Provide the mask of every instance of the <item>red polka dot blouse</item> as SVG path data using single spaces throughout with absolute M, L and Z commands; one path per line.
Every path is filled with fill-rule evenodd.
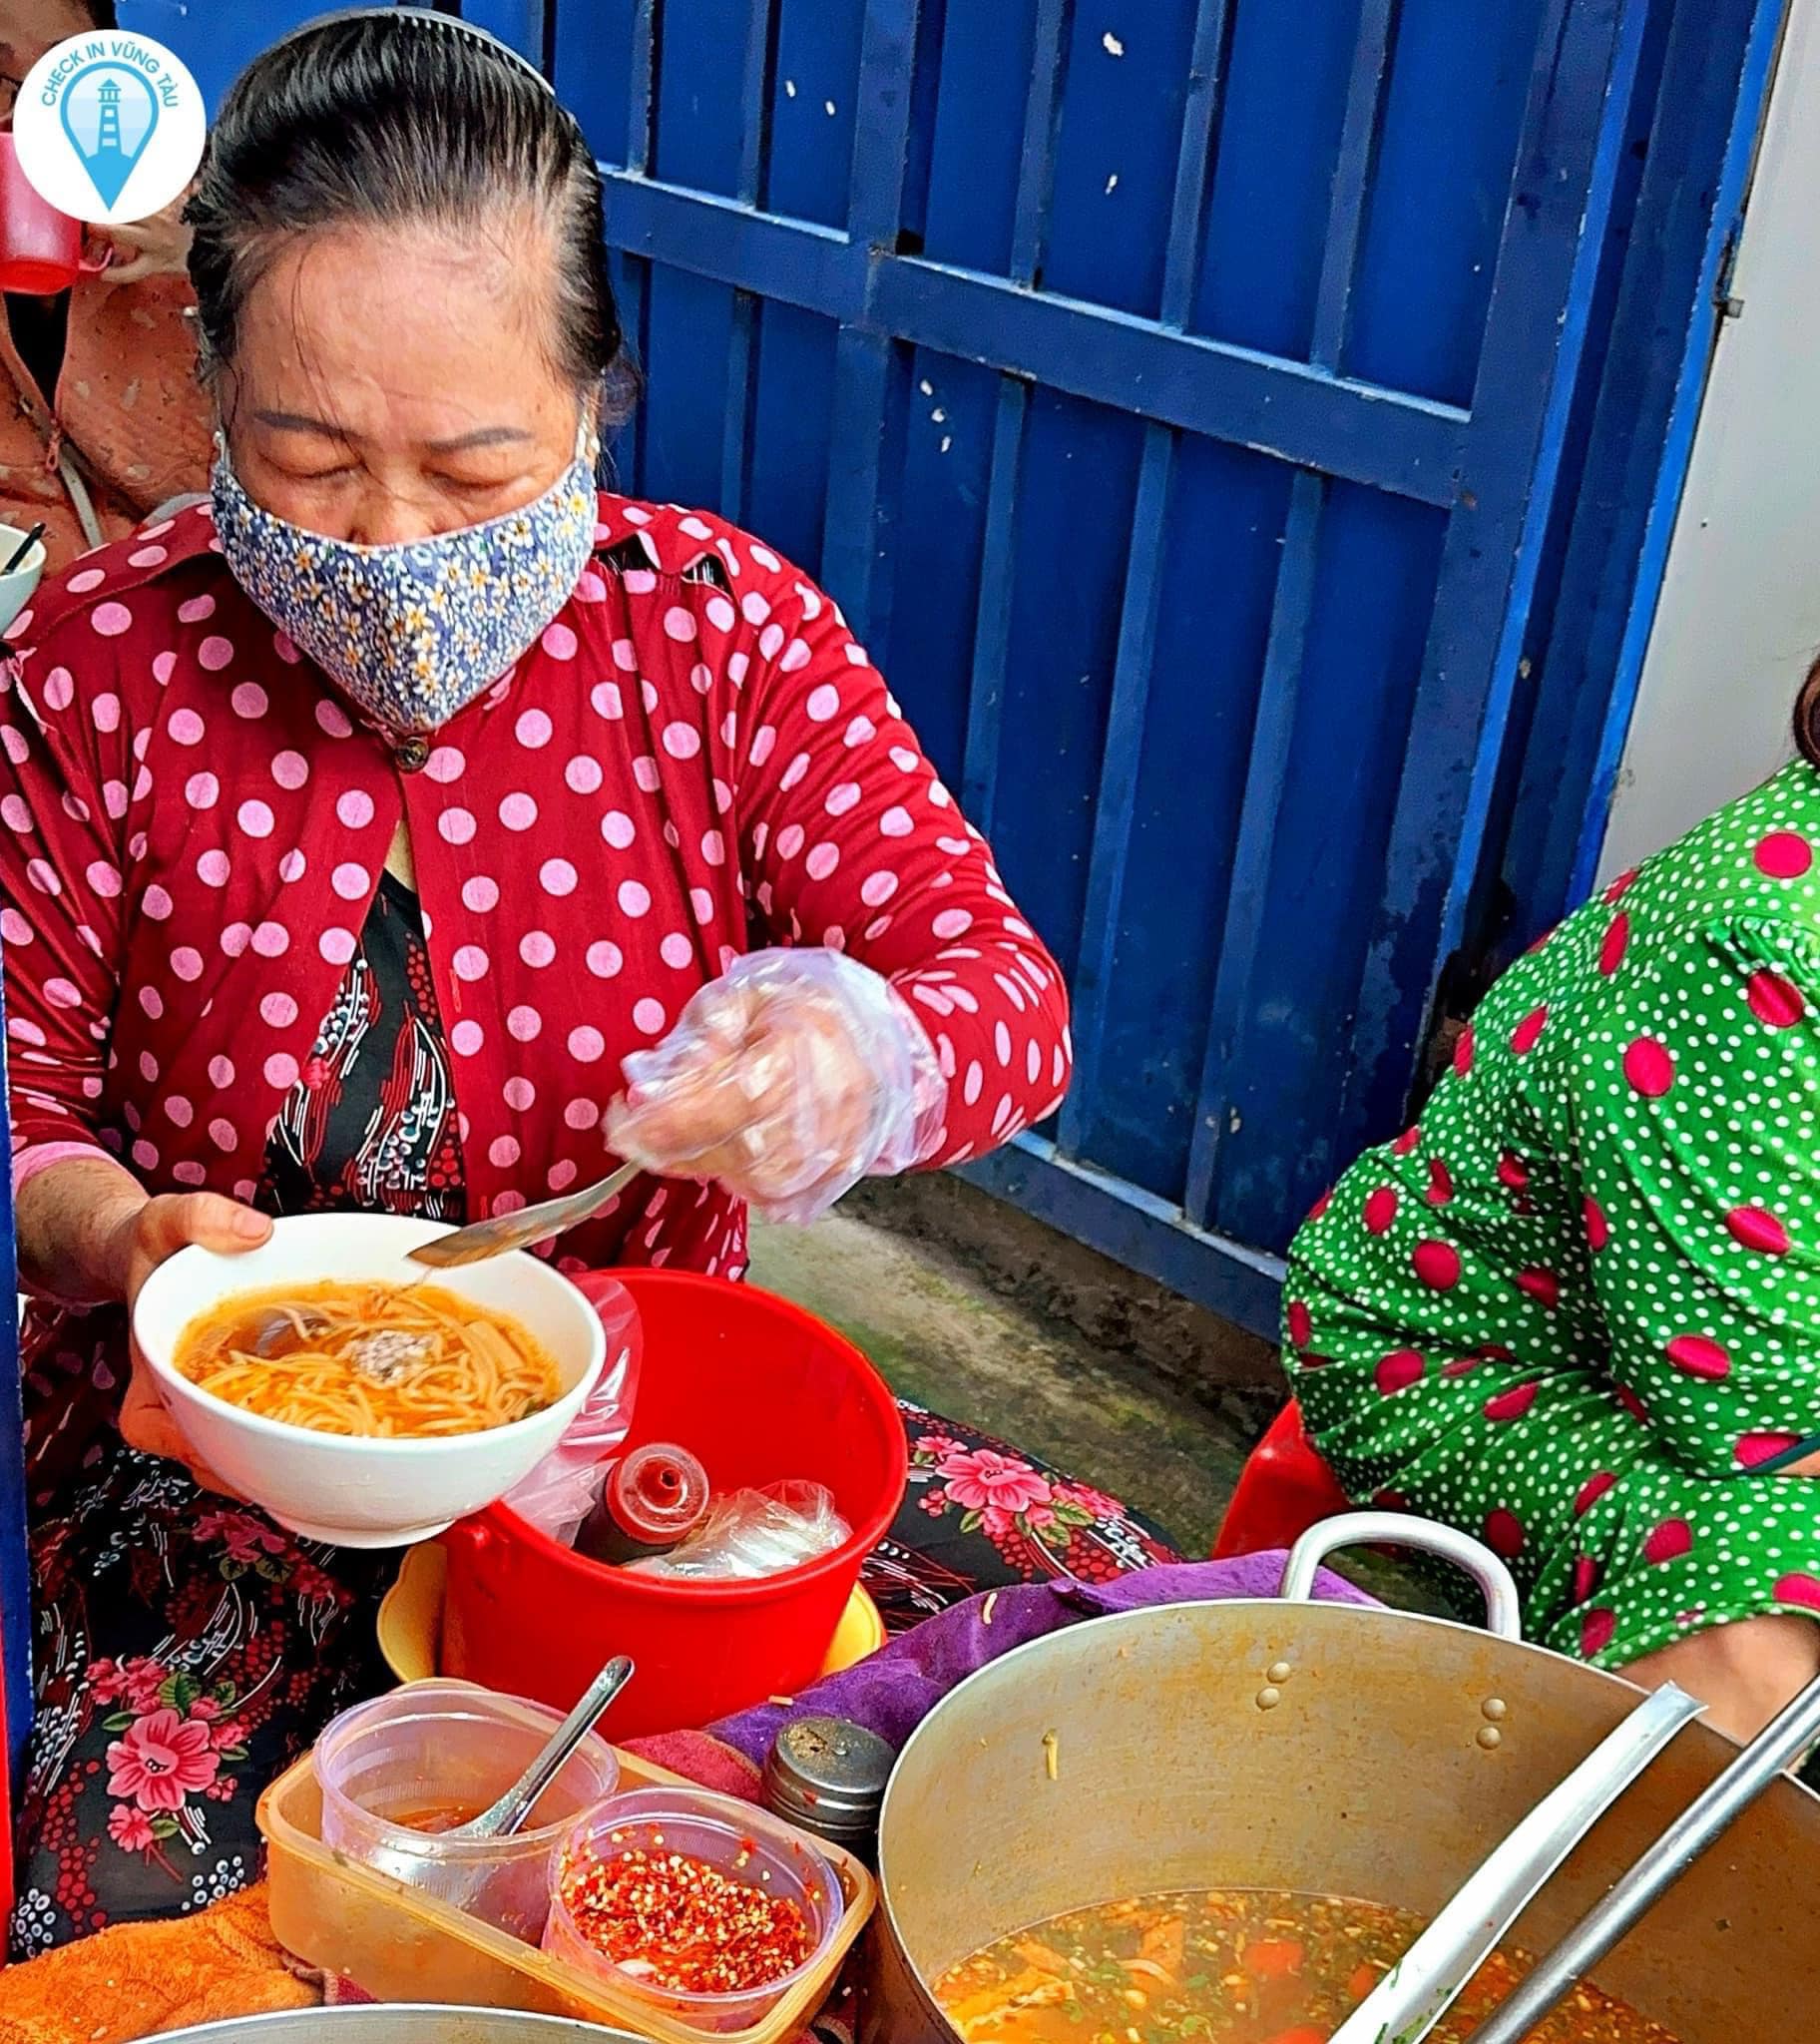
M 369 912 L 395 826 L 407 822 L 436 992 L 450 1054 L 471 1219 L 589 1179 L 604 1167 L 600 1124 L 626 1055 L 663 1037 L 693 992 L 743 951 L 772 943 L 838 947 L 895 982 L 927 1029 L 949 1082 L 948 1119 L 931 1164 L 974 1157 L 1052 1110 L 1069 1077 L 1066 995 L 1059 975 L 832 601 L 765 546 L 709 517 L 603 496 L 596 556 L 570 601 L 512 673 L 426 743 L 397 745 L 353 723 L 330 687 L 228 575 L 205 506 L 87 558 L 17 623 L 0 716 L 0 891 L 16 1172 L 55 1143 L 105 1147 L 157 1191 L 204 1187 L 251 1199 L 276 1115 L 306 1065 Z M 720 1190 L 651 1183 L 563 1247 L 575 1259 L 743 1272 L 744 1213 Z

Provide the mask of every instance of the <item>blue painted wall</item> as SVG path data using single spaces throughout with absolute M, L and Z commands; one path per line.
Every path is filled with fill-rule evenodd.
M 608 222 L 651 386 L 623 459 L 629 488 L 712 503 L 791 547 L 849 608 L 1072 978 L 1081 1074 L 1061 1118 L 977 1174 L 1058 1223 L 1260 1326 L 1272 1315 L 1271 1255 L 1338 1164 L 1401 1113 L 1444 958 L 1467 931 L 1559 460 L 1594 312 L 1650 0 L 1516 0 L 1491 11 L 1426 0 L 1326 0 L 1312 8 L 1179 0 L 1086 7 L 1055 0 L 555 0 L 556 75 L 609 167 Z

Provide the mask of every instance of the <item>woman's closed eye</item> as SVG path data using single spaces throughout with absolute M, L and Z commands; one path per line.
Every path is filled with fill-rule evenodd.
M 491 474 L 452 473 L 432 471 L 424 479 L 435 489 L 461 498 L 483 500 L 511 490 L 521 490 L 529 479 L 520 471 L 505 475 Z
M 301 466 L 294 463 L 274 460 L 269 465 L 287 481 L 307 485 L 321 485 L 356 476 L 362 472 L 361 464 L 351 460 L 336 462 L 327 466 Z

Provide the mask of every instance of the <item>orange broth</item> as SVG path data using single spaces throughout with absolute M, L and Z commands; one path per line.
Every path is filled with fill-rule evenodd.
M 996 1941 L 952 1968 L 936 1983 L 936 1999 L 968 2044 L 1323 2044 L 1388 1971 L 1424 1926 L 1410 1911 L 1332 1897 L 1256 1891 L 1190 1891 L 1154 1895 L 1068 1913 Z M 1676 2044 L 1667 2031 L 1590 1985 L 1582 1985 L 1531 2035 L 1530 2044 Z M 1501 1952 L 1488 1961 L 1432 2035 L 1436 2044 L 1461 2044 L 1520 1980 L 1527 1961 Z

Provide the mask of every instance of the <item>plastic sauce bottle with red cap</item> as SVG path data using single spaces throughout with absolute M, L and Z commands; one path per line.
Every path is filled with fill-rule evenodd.
M 626 1453 L 612 1468 L 600 1501 L 576 1537 L 576 1551 L 597 1561 L 615 1566 L 671 1551 L 694 1530 L 705 1514 L 709 1500 L 709 1482 L 702 1464 L 688 1451 L 673 1443 L 650 1443 Z

